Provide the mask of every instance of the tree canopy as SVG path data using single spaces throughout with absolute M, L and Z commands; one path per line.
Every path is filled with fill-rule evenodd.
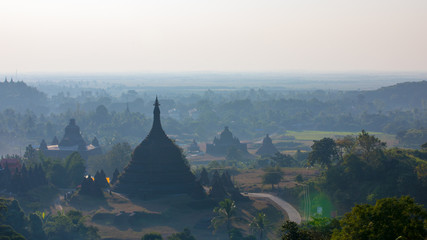
M 427 217 L 427 210 L 420 205 L 416 204 L 413 198 L 407 196 L 403 196 L 399 198 L 386 198 L 378 200 L 375 205 L 363 204 L 355 206 L 352 211 L 346 214 L 342 220 L 340 220 L 341 230 L 337 229 L 332 236 L 332 240 L 338 240 L 342 239 L 349 240 L 362 240 L 367 239 L 371 240 L 420 239 L 427 237 L 426 225 Z
M 334 161 L 338 159 L 338 153 L 337 146 L 334 140 L 330 138 L 324 138 L 318 141 L 314 141 L 314 143 L 311 148 L 312 148 L 312 150 L 309 154 L 308 158 L 308 162 L 310 165 L 314 165 L 316 163 L 320 164 L 322 167 L 326 167 L 329 168 Z

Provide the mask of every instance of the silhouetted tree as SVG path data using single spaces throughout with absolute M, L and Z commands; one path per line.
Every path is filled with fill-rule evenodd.
M 236 206 L 234 201 L 230 199 L 224 199 L 223 201 L 219 202 L 219 206 L 215 208 L 214 209 L 213 211 L 216 215 L 211 221 L 213 227 L 216 229 L 225 224 L 226 225 L 226 229 L 229 236 L 230 238 L 230 232 L 232 225 L 232 220 L 234 219 L 234 215 L 237 207 Z
M 265 172 L 262 176 L 263 185 L 264 184 L 270 184 L 272 185 L 272 189 L 274 189 L 274 184 L 279 184 L 283 177 L 283 173 L 280 168 L 281 167 L 276 166 L 275 168 L 271 167 L 264 169 L 264 173 Z
M 95 183 L 98 187 L 103 188 L 109 187 L 108 181 L 106 180 L 106 176 L 103 170 L 99 171 L 97 171 L 95 175 Z
M 200 175 L 199 181 L 200 183 L 201 184 L 205 186 L 209 185 L 209 182 L 208 173 L 204 167 L 203 167 L 201 172 Z
M 305 230 L 300 228 L 297 223 L 288 220 L 282 225 L 281 229 L 282 233 L 281 239 L 284 240 L 311 240 L 310 234 Z
M 117 168 L 116 168 L 113 174 L 113 176 L 110 182 L 111 184 L 115 184 L 118 179 L 119 174 L 120 174 Z
M 167 240 L 196 240 L 194 236 L 191 233 L 190 229 L 186 228 L 182 231 L 184 232 L 176 233 L 175 233 L 168 237 Z
M 84 177 L 81 183 L 81 189 L 79 190 L 79 194 L 95 197 L 99 198 L 104 196 L 101 189 L 93 180 L 89 175 L 88 177 Z
M 162 235 L 160 233 L 152 232 L 153 233 L 148 233 L 144 235 L 141 239 L 142 240 L 163 240 Z

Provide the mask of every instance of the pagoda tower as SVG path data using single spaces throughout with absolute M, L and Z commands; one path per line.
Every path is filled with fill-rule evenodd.
M 279 152 L 272 142 L 272 140 L 269 136 L 268 133 L 265 138 L 263 140 L 262 146 L 257 150 L 256 154 L 263 156 L 271 156 L 278 152 Z
M 96 136 L 92 143 L 96 144 L 87 144 L 83 138 L 80 131 L 80 127 L 76 123 L 76 119 L 70 119 L 69 124 L 66 126 L 64 135 L 60 142 L 57 138 L 56 135 L 49 146 L 43 139 L 40 144 L 39 150 L 43 152 L 46 156 L 50 157 L 61 158 L 66 158 L 74 152 L 79 152 L 82 158 L 87 160 L 89 156 L 97 155 L 102 154 L 102 151 L 98 141 L 97 142 Z
M 239 139 L 238 138 L 233 136 L 233 135 L 227 126 L 226 126 L 219 136 L 219 138 L 215 137 L 212 144 L 206 144 L 206 152 L 207 154 L 216 155 L 220 155 L 225 156 L 230 148 L 235 148 L 240 150 L 244 153 L 248 153 L 247 150 L 247 146 L 245 143 L 241 143 Z
M 134 197 L 142 199 L 148 199 L 167 195 L 186 194 L 197 198 L 205 196 L 204 190 L 191 171 L 190 167 L 181 150 L 165 133 L 161 125 L 159 104 L 157 96 L 154 105 L 154 116 L 152 128 L 147 136 L 134 150 L 132 154 L 131 160 L 119 177 L 117 183 L 113 186 L 114 191 L 126 194 L 130 197 Z

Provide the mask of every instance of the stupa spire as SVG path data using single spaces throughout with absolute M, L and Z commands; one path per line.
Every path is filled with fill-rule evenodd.
M 160 106 L 158 99 L 157 95 L 154 103 L 153 118 L 153 123 L 152 128 L 149 134 L 149 135 L 153 137 L 159 134 L 160 133 L 162 133 L 162 135 L 165 135 L 161 125 L 160 114 L 160 110 L 159 106 Z

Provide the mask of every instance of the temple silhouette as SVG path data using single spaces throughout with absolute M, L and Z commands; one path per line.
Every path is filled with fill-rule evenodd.
M 236 137 L 234 137 L 227 126 L 226 126 L 219 136 L 219 138 L 215 137 L 212 144 L 206 144 L 206 153 L 213 155 L 226 155 L 228 150 L 233 147 L 240 150 L 244 153 L 247 153 L 247 144 L 243 143 L 240 143 L 240 140 Z
M 161 125 L 159 104 L 157 96 L 154 105 L 154 116 L 152 128 L 147 136 L 133 151 L 131 160 L 119 177 L 117 183 L 113 186 L 113 190 L 131 197 L 143 199 L 148 199 L 168 195 L 187 194 L 193 197 L 200 198 L 205 196 L 204 190 L 191 171 L 190 167 L 181 150 L 165 133 Z
M 262 145 L 256 152 L 257 155 L 266 156 L 271 156 L 278 152 L 279 152 L 272 142 L 272 140 L 269 136 L 268 133 L 265 138 L 263 140 Z
M 70 119 L 69 124 L 66 126 L 64 136 L 59 143 L 56 135 L 52 141 L 51 145 L 47 145 L 44 139 L 40 142 L 39 151 L 42 151 L 46 156 L 60 158 L 65 158 L 70 155 L 74 152 L 78 152 L 82 157 L 82 158 L 87 159 L 89 156 L 94 155 L 102 154 L 103 153 L 95 136 L 91 144 L 87 144 L 81 135 L 80 128 L 76 123 L 75 119 Z
M 189 146 L 187 149 L 188 152 L 191 153 L 198 153 L 200 152 L 200 148 L 197 143 L 195 139 L 193 139 L 193 141 Z

